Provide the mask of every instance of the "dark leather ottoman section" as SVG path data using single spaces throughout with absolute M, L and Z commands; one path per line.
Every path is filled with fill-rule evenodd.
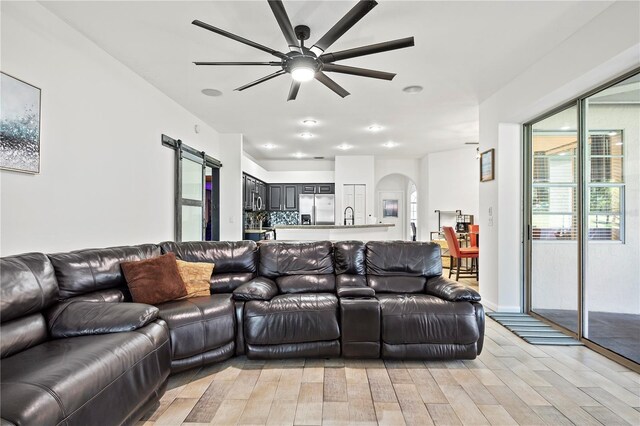
M 323 341 L 303 343 L 298 343 L 274 345 L 257 345 L 247 344 L 246 352 L 249 359 L 268 359 L 307 358 L 317 358 L 340 357 L 340 344 L 337 339 L 332 341 Z
M 382 358 L 389 359 L 402 359 L 407 360 L 411 359 L 430 360 L 468 359 L 476 359 L 477 347 L 476 343 L 464 344 L 431 344 L 427 343 L 417 344 L 407 344 L 391 345 L 383 342 L 382 347 Z
M 339 339 L 340 335 L 338 320 L 338 300 L 334 294 L 318 293 L 316 294 L 290 294 L 277 296 L 269 301 L 251 301 L 245 303 L 244 326 L 244 335 L 247 345 L 274 345 L 296 343 L 327 341 Z
M 2 413 L 3 418 L 16 424 L 52 424 L 65 423 L 70 425 L 107 424 L 121 424 L 151 397 L 157 396 L 157 391 L 167 379 L 170 371 L 170 346 L 166 324 L 160 320 L 133 332 L 94 335 L 54 340 L 44 343 L 3 360 L 0 380 Z
M 380 312 L 378 300 L 374 298 L 363 299 L 357 298 L 340 298 L 341 325 L 341 338 L 342 356 L 347 357 L 372 358 L 378 358 L 380 351 Z
M 172 374 L 192 368 L 198 367 L 225 360 L 234 356 L 235 344 L 232 340 L 232 342 L 212 350 L 186 358 L 174 359 L 171 362 L 171 372 Z
M 172 352 L 172 360 L 190 358 L 221 347 L 235 341 L 235 306 L 230 294 L 214 294 L 214 295 L 198 297 L 164 303 L 157 306 L 160 311 L 159 316 L 167 322 L 170 331 Z
M 390 345 L 427 343 L 438 344 L 467 344 L 476 343 L 480 336 L 477 323 L 475 309 L 471 303 L 465 302 L 449 302 L 434 296 L 420 294 L 376 295 L 380 303 L 382 318 L 382 341 Z

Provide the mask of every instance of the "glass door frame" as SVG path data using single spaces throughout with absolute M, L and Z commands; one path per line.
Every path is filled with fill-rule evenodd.
M 584 174 L 586 163 L 587 138 L 588 132 L 586 118 L 587 99 L 591 96 L 640 73 L 640 68 L 635 68 L 587 92 L 524 123 L 522 127 L 523 148 L 521 157 L 522 161 L 523 227 L 522 231 L 524 236 L 523 259 L 523 304 L 524 312 L 547 323 L 578 340 L 587 347 L 635 371 L 640 373 L 640 365 L 584 337 L 585 326 L 585 318 L 584 313 L 587 308 L 585 297 L 585 286 L 586 262 L 588 243 L 588 223 L 588 211 L 585 207 L 585 196 L 588 190 L 588 181 Z M 577 310 L 578 322 L 577 333 L 553 321 L 534 312 L 531 305 L 532 299 L 532 199 L 533 177 L 532 173 L 533 161 L 532 147 L 533 139 L 533 125 L 560 112 L 576 106 L 578 128 L 577 171 L 577 263 Z

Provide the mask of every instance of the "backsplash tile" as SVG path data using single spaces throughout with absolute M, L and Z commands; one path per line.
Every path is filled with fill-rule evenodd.
M 258 227 L 258 217 L 264 216 L 263 225 L 265 227 L 269 227 L 277 225 L 295 225 L 299 224 L 299 211 L 275 211 L 271 212 L 245 212 L 244 217 L 244 228 Z
M 275 211 L 273 212 L 269 212 L 268 221 L 268 226 L 283 225 L 299 225 L 299 211 Z

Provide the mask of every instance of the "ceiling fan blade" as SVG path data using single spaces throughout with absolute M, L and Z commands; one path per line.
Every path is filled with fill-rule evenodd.
M 271 54 L 272 55 L 280 58 L 284 58 L 287 56 L 283 53 L 275 50 L 265 46 L 229 32 L 213 26 L 198 20 L 193 20 L 192 24 L 208 30 L 231 39 L 255 48 Z
M 301 83 L 297 81 L 293 80 L 291 85 L 290 90 L 287 101 L 295 100 L 297 96 Z
M 322 72 L 317 72 L 315 75 L 315 79 L 319 81 L 327 87 L 343 98 L 351 94 L 343 88 L 334 81 L 327 76 Z
M 314 44 L 313 48 L 319 49 L 323 52 L 336 41 L 354 25 L 376 6 L 377 2 L 374 0 L 361 0 L 320 39 Z
M 290 49 L 293 50 L 294 49 L 299 51 L 299 47 L 297 38 L 294 30 L 286 11 L 285 7 L 281 0 L 269 0 L 269 5 L 288 44 Z
M 323 71 L 330 72 L 334 72 L 352 75 L 374 78 L 386 80 L 392 80 L 397 74 L 374 70 L 355 67 L 347 66 L 335 64 L 323 64 Z
M 415 44 L 413 37 L 406 37 L 408 38 L 399 39 L 375 44 L 349 49 L 332 53 L 327 53 L 320 56 L 320 59 L 324 62 L 331 62 L 378 53 L 414 46 Z
M 254 66 L 280 66 L 282 62 L 205 62 L 197 61 L 192 63 L 196 65 L 208 65 L 221 66 L 219 65 L 226 66 L 247 66 L 245 65 Z
M 281 75 L 285 73 L 284 69 L 279 71 L 275 72 L 243 86 L 239 87 L 234 90 L 238 91 L 242 91 L 256 85 L 264 82 Z

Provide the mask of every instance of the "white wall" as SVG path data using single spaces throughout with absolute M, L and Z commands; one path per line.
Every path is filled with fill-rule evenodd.
M 519 256 L 521 250 L 519 221 L 513 220 L 521 210 L 521 187 L 515 184 L 519 179 L 521 163 L 520 152 L 521 141 L 519 127 L 523 123 L 628 70 L 640 66 L 640 27 L 637 20 L 640 15 L 640 2 L 616 2 L 604 11 L 516 78 L 480 105 L 480 147 L 482 151 L 491 148 L 496 148 L 496 181 L 480 184 L 480 223 L 482 231 L 480 265 L 480 290 L 485 304 L 492 309 L 507 310 L 517 310 L 521 308 L 520 292 L 522 273 Z M 493 226 L 489 227 L 489 207 L 493 212 Z M 615 31 L 603 31 L 602 28 L 615 28 Z
M 477 224 L 478 217 L 478 198 L 479 168 L 475 146 L 452 150 L 432 153 L 427 156 L 427 169 L 428 199 L 426 215 L 426 225 L 429 231 L 438 231 L 438 217 L 434 210 L 452 211 L 461 210 L 465 214 L 472 214 Z M 455 215 L 441 214 L 441 226 L 455 226 Z M 430 237 L 428 231 L 426 235 L 421 235 L 424 240 Z
M 386 223 L 392 223 L 396 226 L 388 230 L 388 238 L 396 240 L 407 240 L 407 217 L 408 213 L 406 200 L 409 181 L 408 177 L 397 173 L 388 174 L 376 184 L 375 193 L 375 211 L 379 222 Z M 399 203 L 398 218 L 387 217 L 383 217 L 382 208 L 382 199 L 398 199 Z
M 243 152 L 242 165 L 243 172 L 247 173 L 267 183 L 334 183 L 335 179 L 335 174 L 332 161 L 323 160 L 319 161 L 315 160 L 305 160 L 257 161 L 247 154 Z
M 336 215 L 336 224 L 343 224 L 344 216 L 343 193 L 343 184 L 362 184 L 366 185 L 366 218 L 370 215 L 375 216 L 374 204 L 375 172 L 375 160 L 374 156 L 335 156 L 335 193 Z
M 1 49 L 2 70 L 42 89 L 41 174 L 31 175 L 0 171 L 1 186 L 0 252 L 5 255 L 29 251 L 53 252 L 92 247 L 144 243 L 172 239 L 174 235 L 174 152 L 160 144 L 162 133 L 172 136 L 221 160 L 226 169 L 229 150 L 221 148 L 220 135 L 48 11 L 36 2 L 2 2 L 1 31 Z M 231 210 L 223 204 L 226 216 L 235 214 L 235 205 Z M 240 237 L 240 231 L 226 235 L 235 239 Z M 193 132 L 196 124 L 200 126 L 200 134 Z M 223 181 L 222 197 L 228 189 Z M 242 212 L 238 203 L 238 218 Z
M 225 147 L 225 153 L 223 165 L 220 171 L 220 179 L 221 183 L 220 194 L 220 241 L 231 241 L 243 239 L 243 199 L 242 176 L 243 138 L 241 134 L 220 134 L 220 145 Z

